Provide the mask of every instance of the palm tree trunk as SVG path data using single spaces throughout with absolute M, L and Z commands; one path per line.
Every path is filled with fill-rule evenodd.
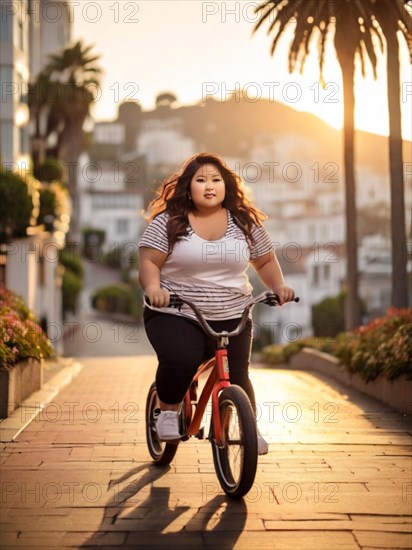
M 400 96 L 399 46 L 395 27 L 383 24 L 387 47 L 387 81 L 389 120 L 389 153 L 390 175 L 391 205 L 391 230 L 392 252 L 392 289 L 391 304 L 396 307 L 408 307 L 407 262 L 406 229 L 404 191 L 402 143 Z
M 344 105 L 344 160 L 345 194 L 346 237 L 347 257 L 347 293 L 345 303 L 345 330 L 352 330 L 361 324 L 361 311 L 358 287 L 358 260 L 357 256 L 358 250 L 356 192 L 354 161 L 354 107 L 355 103 L 354 90 L 354 56 L 347 52 L 347 42 L 344 48 L 336 48 L 339 61 L 342 69 Z
M 68 239 L 72 244 L 76 243 L 76 246 L 81 247 L 80 222 L 80 209 L 78 183 L 78 162 L 80 154 L 80 148 L 79 144 L 81 137 L 81 131 L 73 124 L 70 128 L 66 136 L 67 142 L 67 151 L 66 160 L 69 167 L 68 174 L 68 187 L 72 205 L 71 219 Z

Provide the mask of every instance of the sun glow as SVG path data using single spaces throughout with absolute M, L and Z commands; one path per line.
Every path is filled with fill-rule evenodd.
M 229 99 L 231 90 L 239 89 L 239 93 L 251 100 L 254 95 L 283 103 L 299 111 L 311 112 L 336 128 L 343 128 L 343 92 L 341 71 L 332 47 L 327 47 L 322 82 L 320 78 L 317 44 L 313 43 L 302 74 L 297 71 L 290 74 L 288 70 L 288 49 L 290 37 L 286 32 L 274 56 L 270 56 L 270 41 L 265 31 L 252 32 L 256 22 L 252 9 L 235 13 L 237 2 L 212 3 L 215 10 L 205 18 L 205 2 L 198 2 L 153 0 L 139 3 L 139 10 L 134 23 L 127 24 L 121 19 L 113 21 L 114 14 L 107 2 L 102 3 L 102 17 L 95 24 L 85 20 L 79 7 L 74 7 L 74 38 L 82 38 L 86 44 L 95 44 L 95 51 L 102 54 L 101 64 L 104 70 L 101 92 L 92 112 L 96 120 L 116 118 L 120 101 L 126 99 L 138 101 L 144 110 L 154 108 L 156 96 L 168 89 L 176 95 L 182 106 L 203 102 L 207 83 L 214 86 L 216 100 L 225 101 Z M 388 135 L 386 68 L 384 57 L 379 55 L 378 80 L 374 80 L 370 67 L 366 66 L 366 79 L 362 76 L 357 62 L 355 79 L 355 127 L 370 132 Z M 401 69 L 403 138 L 412 139 L 412 75 L 406 45 L 401 41 Z M 221 13 L 225 6 L 228 13 Z

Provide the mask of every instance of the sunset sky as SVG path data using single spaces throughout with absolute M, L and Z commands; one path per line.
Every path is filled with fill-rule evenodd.
M 267 25 L 252 36 L 256 20 L 254 9 L 261 2 L 211 2 L 196 0 L 164 0 L 112 1 L 107 0 L 99 2 L 83 2 L 78 6 L 74 5 L 73 39 L 82 39 L 86 45 L 94 44 L 96 53 L 100 53 L 103 72 L 101 94 L 93 113 L 96 120 L 110 120 L 116 117 L 119 103 L 126 98 L 138 101 L 144 110 L 153 108 L 157 94 L 168 90 L 176 94 L 181 104 L 199 103 L 208 94 L 218 100 L 227 100 L 232 89 L 252 101 L 256 95 L 280 101 L 296 109 L 314 113 L 339 129 L 342 125 L 343 113 L 341 77 L 339 66 L 330 54 L 324 72 L 326 90 L 320 86 L 317 62 L 317 49 L 313 46 L 303 76 L 296 72 L 289 75 L 287 68 L 288 37 L 284 37 L 274 56 L 270 57 L 270 41 L 266 34 Z M 367 78 L 363 79 L 359 70 L 356 79 L 356 125 L 358 129 L 388 135 L 385 62 L 381 61 L 378 67 L 378 80 L 374 82 L 370 70 Z M 403 87 L 403 135 L 405 139 L 412 139 L 412 74 L 406 47 L 403 43 L 401 50 L 401 79 Z

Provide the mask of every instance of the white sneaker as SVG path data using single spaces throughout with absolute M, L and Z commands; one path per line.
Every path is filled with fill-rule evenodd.
M 258 450 L 258 455 L 264 455 L 268 453 L 268 444 L 259 432 L 258 432 L 257 436 Z
M 178 412 L 174 411 L 164 411 L 156 410 L 154 415 L 156 420 L 156 429 L 159 439 L 163 441 L 171 441 L 176 440 L 181 438 L 181 435 L 179 431 L 179 416 Z

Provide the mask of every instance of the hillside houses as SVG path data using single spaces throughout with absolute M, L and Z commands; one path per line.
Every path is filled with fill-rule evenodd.
M 106 135 L 102 144 L 103 124 L 96 124 L 90 160 L 100 146 L 111 150 L 114 160 L 121 163 L 138 157 L 145 175 L 133 189 L 127 213 L 120 197 L 125 196 L 126 186 L 121 190 L 113 184 L 112 191 L 104 191 L 102 178 L 98 197 L 85 188 L 84 205 L 93 200 L 93 207 L 84 206 L 84 223 L 91 219 L 102 224 L 110 239 L 135 238 L 135 243 L 145 224 L 139 212 L 153 196 L 153 191 L 164 176 L 176 171 L 184 160 L 196 152 L 207 151 L 221 155 L 232 169 L 242 177 L 255 202 L 268 216 L 265 224 L 275 244 L 287 280 L 302 298 L 298 308 L 282 308 L 277 315 L 285 323 L 298 321 L 304 334 L 311 333 L 311 306 L 326 297 L 337 295 L 344 285 L 345 256 L 344 190 L 341 133 L 310 114 L 297 112 L 279 103 L 263 100 L 253 103 L 228 101 L 219 103 L 212 99 L 198 105 L 180 106 L 173 94 L 161 94 L 153 111 L 143 111 L 138 104 L 126 103 L 120 106 L 118 120 L 104 123 Z M 389 194 L 385 138 L 358 132 L 359 151 L 357 167 L 359 211 L 379 209 L 388 204 Z M 375 222 L 376 240 L 366 231 L 360 237 L 359 253 L 361 293 L 370 314 L 382 312 L 386 307 L 390 289 L 390 274 L 382 262 L 371 261 L 372 249 L 379 245 L 379 254 L 389 254 L 385 220 L 377 218 Z M 406 182 L 407 213 L 411 211 L 411 182 Z M 110 142 L 108 129 L 116 129 L 118 142 Z M 112 169 L 105 160 L 101 167 L 103 174 Z M 411 152 L 405 147 L 405 161 L 410 162 Z M 274 314 L 261 312 L 262 320 Z M 131 233 L 121 235 L 127 225 Z M 113 220 L 125 219 L 124 225 Z M 369 284 L 373 280 L 374 292 Z M 110 215 L 107 205 L 111 204 Z

